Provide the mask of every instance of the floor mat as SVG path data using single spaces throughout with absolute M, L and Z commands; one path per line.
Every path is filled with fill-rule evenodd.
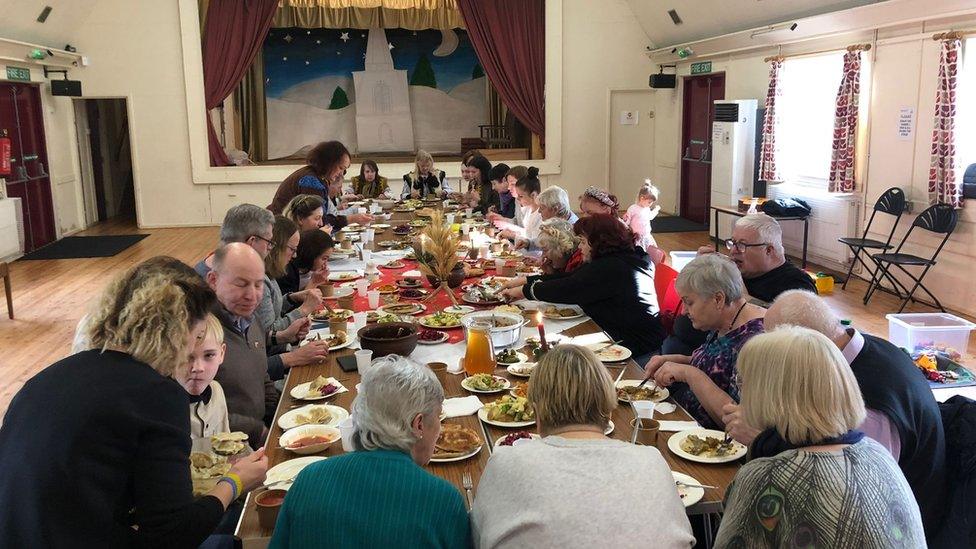
M 708 230 L 708 226 L 677 216 L 659 216 L 651 221 L 652 232 L 657 233 L 687 232 L 704 231 Z
M 72 259 L 78 258 L 110 257 L 115 255 L 135 244 L 148 236 L 147 234 L 135 234 L 131 235 L 91 236 L 70 236 L 57 241 L 25 255 L 20 259 L 27 260 Z

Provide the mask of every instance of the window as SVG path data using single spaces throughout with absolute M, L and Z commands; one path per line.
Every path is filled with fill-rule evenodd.
M 960 67 L 958 88 L 956 92 L 957 104 L 957 109 L 955 125 L 956 135 L 956 161 L 959 168 L 957 175 L 957 181 L 961 183 L 966 168 L 971 164 L 976 163 L 976 38 L 969 38 L 964 41 L 963 54 Z
M 836 97 L 843 71 L 843 51 L 824 55 L 786 59 L 780 72 L 781 94 L 776 103 L 778 124 L 776 128 L 777 164 L 784 181 L 826 186 L 830 166 Z M 863 96 L 861 104 L 867 104 Z

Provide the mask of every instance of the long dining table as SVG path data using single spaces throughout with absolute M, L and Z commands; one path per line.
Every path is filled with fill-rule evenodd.
M 328 403 L 349 411 L 357 393 L 356 386 L 360 380 L 358 372 L 344 372 L 336 362 L 339 357 L 352 355 L 357 348 L 353 346 L 331 352 L 323 363 L 292 368 L 287 377 L 265 445 L 270 467 L 301 456 L 281 447 L 278 438 L 285 432 L 278 425 L 279 416 L 310 402 L 293 398 L 290 393 L 295 386 L 309 382 L 320 376 L 334 377 L 349 390 L 315 403 Z M 719 464 L 691 462 L 675 455 L 668 449 L 667 442 L 674 433 L 661 431 L 657 438 L 657 447 L 672 471 L 689 475 L 704 485 L 715 486 L 704 490 L 704 496 L 700 501 L 686 508 L 689 515 L 703 515 L 706 532 L 705 546 L 711 546 L 711 517 L 721 512 L 725 493 L 742 461 Z M 469 472 L 476 495 L 479 481 L 490 457 L 497 439 L 520 430 L 537 431 L 537 425 L 524 428 L 507 428 L 483 423 L 476 414 L 446 419 L 444 423 L 453 423 L 472 429 L 483 438 L 482 450 L 467 460 L 443 463 L 429 463 L 425 467 L 429 472 L 450 482 L 464 495 L 463 475 Z M 259 523 L 253 497 L 263 489 L 259 488 L 246 496 L 243 510 L 235 534 L 245 549 L 266 548 L 273 533 L 273 529 L 263 528 Z M 633 431 L 631 423 L 635 416 L 630 406 L 618 405 L 611 416 L 615 429 L 609 437 L 630 443 Z M 621 362 L 606 364 L 614 380 L 642 379 L 643 371 L 632 359 Z M 587 319 L 552 336 L 568 338 L 606 333 L 591 319 Z M 447 373 L 444 383 L 445 398 L 462 397 L 472 395 L 460 385 L 464 376 Z M 383 271 L 383 277 L 369 285 L 374 287 L 399 278 L 399 273 L 415 267 L 415 263 L 405 259 L 406 267 L 396 272 Z M 679 406 L 669 414 L 656 413 L 655 418 L 661 420 L 689 421 L 693 418 Z M 375 249 L 378 241 L 405 238 L 394 235 L 391 227 L 378 232 L 365 249 Z M 338 441 L 317 455 L 327 458 L 344 454 L 342 446 Z M 402 224 L 413 218 L 413 214 L 394 212 L 387 224 Z M 512 376 L 502 364 L 493 374 L 506 378 L 513 384 L 524 379 Z M 483 404 L 496 400 L 500 394 L 477 394 Z M 536 326 L 534 315 L 526 313 L 526 331 Z M 367 310 L 363 299 L 357 299 L 355 310 Z M 457 339 L 462 328 L 452 329 L 452 341 Z M 428 306 L 426 313 L 435 312 L 435 308 Z M 531 350 L 526 346 L 522 351 L 531 354 Z

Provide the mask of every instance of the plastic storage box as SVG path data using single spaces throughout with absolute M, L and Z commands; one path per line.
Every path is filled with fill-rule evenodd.
M 929 346 L 951 348 L 966 356 L 970 333 L 976 324 L 947 313 L 905 313 L 885 315 L 889 322 L 889 341 L 895 345 L 906 349 L 910 352 Z
M 687 264 L 697 257 L 697 251 L 671 251 L 670 254 L 672 266 L 676 272 L 680 272 L 683 268 Z

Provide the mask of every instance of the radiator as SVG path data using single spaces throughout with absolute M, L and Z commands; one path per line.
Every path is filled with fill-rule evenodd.
M 825 191 L 810 187 L 787 185 L 770 185 L 767 190 L 767 197 L 771 199 L 786 198 L 802 199 L 809 204 L 812 210 L 809 221 L 808 246 L 808 261 L 845 272 L 852 258 L 849 247 L 838 242 L 838 238 L 854 236 L 858 234 L 858 199 L 854 196 L 835 197 Z M 784 245 L 788 254 L 795 257 L 801 257 L 803 237 L 803 224 L 798 222 L 786 222 L 782 224 Z

